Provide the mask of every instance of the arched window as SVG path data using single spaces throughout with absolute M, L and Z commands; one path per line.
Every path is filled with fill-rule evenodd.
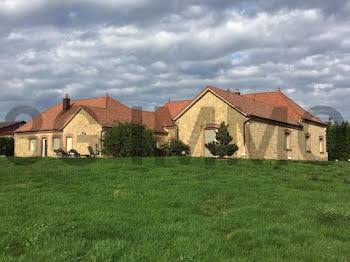
M 323 137 L 319 137 L 319 147 L 320 153 L 324 153 L 325 148 L 324 145 L 324 138 Z
M 310 134 L 306 134 L 305 137 L 305 144 L 306 152 L 311 152 L 311 136 Z
M 285 149 L 287 150 L 291 150 L 291 132 L 288 130 L 286 130 L 285 133 Z

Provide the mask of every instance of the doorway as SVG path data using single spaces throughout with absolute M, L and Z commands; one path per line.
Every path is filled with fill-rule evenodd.
M 47 155 L 47 146 L 48 148 L 47 140 L 48 139 L 44 138 L 42 140 L 42 157 L 46 157 Z
M 210 152 L 205 146 L 205 144 L 209 143 L 210 142 L 216 141 L 216 128 L 210 128 L 203 130 L 205 131 L 204 133 L 205 139 L 204 139 L 205 157 L 214 157 Z

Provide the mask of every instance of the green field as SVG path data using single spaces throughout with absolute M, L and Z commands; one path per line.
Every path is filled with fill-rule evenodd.
M 247 160 L 225 161 L 197 158 L 91 159 L 9 159 L 1 158 L 0 166 L 0 261 L 239 261 L 350 261 L 350 162 L 301 162 L 255 161 Z

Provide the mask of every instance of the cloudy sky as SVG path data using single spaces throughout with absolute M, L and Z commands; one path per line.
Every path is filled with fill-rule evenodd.
M 322 0 L 299 1 L 295 0 L 279 1 L 253 0 L 249 1 L 217 0 L 155 1 L 139 0 L 0 0 L 0 86 L 1 90 L 0 121 L 5 119 L 7 112 L 15 106 L 30 105 L 41 111 L 61 101 L 66 92 L 73 99 L 102 96 L 108 91 L 112 97 L 130 106 L 141 106 L 145 109 L 151 110 L 165 103 L 168 99 L 177 100 L 192 98 L 207 85 L 233 90 L 237 88 L 243 93 L 271 91 L 279 88 L 306 109 L 324 104 L 335 108 L 350 121 L 350 1 Z

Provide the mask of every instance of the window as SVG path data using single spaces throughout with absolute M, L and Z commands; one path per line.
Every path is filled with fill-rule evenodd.
M 56 138 L 53 139 L 53 150 L 57 150 L 61 148 L 61 139 L 56 137 Z
M 66 143 L 67 147 L 66 145 L 66 151 L 68 152 L 72 149 L 73 145 L 73 141 L 72 137 L 67 137 L 66 139 Z
M 319 140 L 319 147 L 320 153 L 324 153 L 324 141 L 323 137 L 320 137 Z
M 311 138 L 310 134 L 306 134 L 305 138 L 306 152 L 311 152 Z
M 291 132 L 289 131 L 285 131 L 285 146 L 286 150 L 291 150 Z
M 37 140 L 35 139 L 30 139 L 30 150 L 33 152 L 35 152 L 37 148 Z

